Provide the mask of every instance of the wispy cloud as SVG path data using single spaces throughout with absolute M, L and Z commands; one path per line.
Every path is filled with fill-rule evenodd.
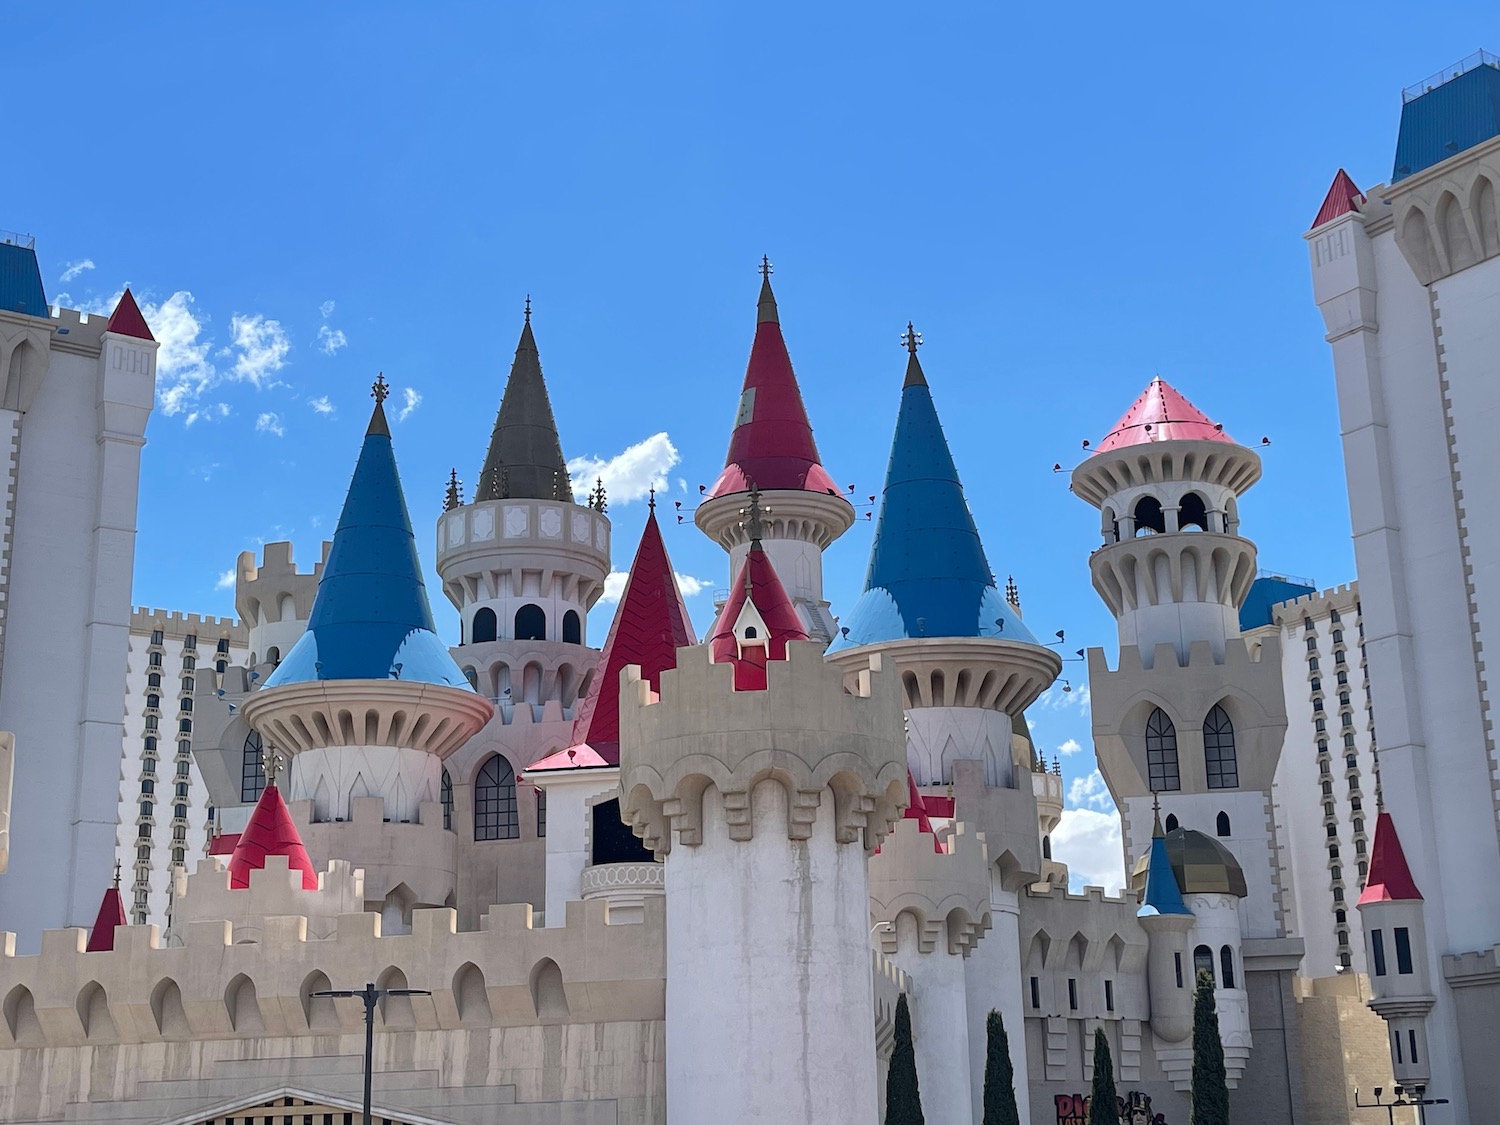
M 326 394 L 309 401 L 309 404 L 315 413 L 322 415 L 331 415 L 335 412 L 335 408 Z
M 255 425 L 256 431 L 269 433 L 277 437 L 284 436 L 285 432 L 284 426 L 278 415 L 273 412 L 262 412 L 257 417 Z
M 1072 807 L 1084 808 L 1089 807 L 1103 811 L 1114 811 L 1115 807 L 1100 770 L 1096 769 L 1087 774 L 1075 777 L 1069 785 L 1067 793 L 1067 804 Z
M 317 337 L 319 351 L 326 355 L 331 356 L 342 348 L 347 346 L 348 341 L 344 332 L 340 329 L 330 328 L 327 324 L 319 326 Z
M 334 300 L 330 299 L 322 303 L 319 310 L 321 315 L 324 319 L 328 319 L 334 312 L 337 303 Z
M 606 577 L 603 592 L 599 600 L 602 603 L 616 603 L 622 597 L 629 575 L 629 571 L 612 571 Z M 712 582 L 674 571 L 674 578 L 684 598 L 691 598 L 711 588 Z
M 1086 714 L 1090 712 L 1091 694 L 1088 683 L 1080 683 L 1067 688 L 1061 683 L 1055 683 L 1040 696 L 1035 706 L 1048 710 L 1060 711 L 1067 710 L 1077 710 Z
M 286 333 L 280 323 L 261 314 L 243 315 L 236 314 L 231 319 L 231 345 L 220 354 L 229 354 L 238 351 L 229 374 L 230 378 L 247 381 L 260 388 L 269 377 L 284 367 L 291 345 Z
M 1081 744 L 1077 739 L 1069 738 L 1059 745 L 1057 749 L 1058 753 L 1063 756 L 1070 756 L 1081 752 L 1083 748 Z
M 1063 811 L 1059 822 L 1051 835 L 1053 857 L 1069 866 L 1070 889 L 1078 891 L 1087 885 L 1103 886 L 1107 893 L 1117 894 L 1124 888 L 1124 866 L 1120 822 L 1117 815 L 1084 808 L 1070 808 Z
M 68 264 L 60 276 L 60 283 L 67 284 L 73 281 L 85 272 L 96 268 L 93 260 L 88 258 Z
M 217 421 L 229 416 L 231 412 L 230 406 L 223 402 L 216 402 L 203 404 L 194 407 L 187 413 L 184 419 L 184 426 L 189 427 L 200 421 Z
M 143 302 L 142 312 L 160 346 L 157 357 L 157 393 L 162 412 L 169 416 L 186 413 L 201 415 L 196 405 L 201 397 L 216 381 L 216 369 L 209 358 L 212 342 L 204 335 L 204 324 L 194 311 L 194 298 L 191 292 L 179 289 L 161 303 Z
M 397 420 L 403 422 L 408 419 L 415 410 L 419 407 L 423 400 L 423 395 L 413 388 L 408 387 L 402 389 L 403 404 L 398 413 Z
M 215 584 L 215 589 L 220 590 L 229 589 L 234 587 L 236 583 L 236 570 L 230 569 L 223 572 L 219 575 Z
M 680 455 L 666 432 L 660 432 L 627 448 L 613 457 L 605 458 L 594 456 L 575 457 L 567 462 L 567 468 L 573 482 L 575 496 L 581 503 L 597 479 L 602 479 L 610 502 L 621 505 L 646 498 L 650 489 L 666 490 L 668 483 L 668 471 L 680 461 Z

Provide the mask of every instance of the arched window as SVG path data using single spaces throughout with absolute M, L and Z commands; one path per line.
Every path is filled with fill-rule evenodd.
M 1223 945 L 1220 951 L 1220 956 L 1222 987 L 1229 989 L 1235 988 L 1235 977 L 1233 951 L 1229 945 Z
M 519 838 L 515 775 L 513 768 L 503 756 L 494 754 L 485 762 L 476 779 L 474 787 L 475 840 L 480 841 Z
M 150 709 L 159 709 L 160 703 L 160 697 L 156 694 L 148 694 L 146 697 L 146 707 Z
M 1165 831 L 1169 832 L 1176 831 L 1180 826 L 1180 822 L 1175 814 L 1169 814 L 1165 820 Z
M 1159 708 L 1155 708 L 1148 718 L 1145 729 L 1149 787 L 1152 792 L 1176 791 L 1180 789 L 1180 781 L 1175 726 L 1167 715 Z
M 646 863 L 655 861 L 653 854 L 643 846 L 632 830 L 622 821 L 618 798 L 596 803 L 591 809 L 591 828 L 592 860 L 594 864 L 633 862 Z
M 1208 515 L 1204 498 L 1195 492 L 1189 492 L 1180 500 L 1178 523 L 1179 529 L 1184 531 L 1194 528 L 1204 531 L 1209 531 Z
M 576 610 L 569 610 L 564 615 L 562 625 L 562 639 L 565 643 L 582 644 L 581 618 Z
M 1135 534 L 1138 536 L 1149 532 L 1164 533 L 1165 529 L 1164 513 L 1160 501 L 1152 496 L 1143 496 L 1137 501 L 1133 513 L 1136 525 Z
M 250 803 L 257 801 L 265 788 L 265 780 L 262 761 L 263 747 L 261 737 L 258 732 L 252 730 L 246 737 L 242 749 L 241 802 Z
M 152 673 L 148 674 L 148 688 L 160 688 L 162 679 L 161 673 Z
M 278 646 L 270 646 L 266 653 L 266 661 L 275 665 L 279 665 L 281 658 Z
M 1215 705 L 1204 720 L 1203 727 L 1207 781 L 1208 787 L 1214 789 L 1236 788 L 1238 784 L 1237 765 L 1234 730 L 1229 717 L 1221 705 Z
M 1195 980 L 1199 972 L 1207 972 L 1212 980 L 1215 970 L 1213 949 L 1206 945 L 1200 945 L 1195 948 L 1193 955 L 1194 972 Z
M 1220 811 L 1217 816 L 1216 821 L 1216 834 L 1220 837 L 1229 837 L 1231 834 L 1231 821 L 1226 811 Z
M 452 830 L 453 798 L 453 792 L 451 776 L 445 768 L 441 773 L 440 797 L 443 813 L 443 826 L 445 830 Z
M 1041 844 L 1042 855 L 1044 859 L 1050 860 L 1053 858 L 1051 845 L 1050 836 L 1043 836 Z
M 494 610 L 488 607 L 483 607 L 475 613 L 473 620 L 471 641 L 475 644 L 497 640 L 497 619 Z
M 1106 543 L 1114 543 L 1119 541 L 1119 525 L 1113 509 L 1107 506 L 1101 510 L 1101 533 Z
M 546 613 L 536 604 L 525 604 L 518 609 L 515 616 L 515 640 L 546 640 Z

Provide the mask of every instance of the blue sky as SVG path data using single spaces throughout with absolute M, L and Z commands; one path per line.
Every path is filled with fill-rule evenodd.
M 1264 565 L 1331 585 L 1354 577 L 1331 371 L 1300 237 L 1341 164 L 1363 188 L 1389 177 L 1402 87 L 1500 38 L 1492 4 L 1436 4 L 1415 21 L 1409 4 L 1212 6 L 819 5 L 745 4 L 141 7 L 90 31 L 89 13 L 34 6 L 7 14 L 7 85 L 31 111 L 0 196 L 0 227 L 34 233 L 50 300 L 95 308 L 131 283 L 168 347 L 144 456 L 135 591 L 138 604 L 231 614 L 233 593 L 219 582 L 240 550 L 288 537 L 307 566 L 336 520 L 380 369 L 397 389 L 396 451 L 426 561 L 449 467 L 476 479 L 528 294 L 566 455 L 610 464 L 617 567 L 627 564 L 646 511 L 637 494 L 654 473 L 684 502 L 720 470 L 753 330 L 759 255 L 771 255 L 783 323 L 826 467 L 860 496 L 879 492 L 905 363 L 898 336 L 910 318 L 926 336 L 922 358 L 994 570 L 1015 575 L 1033 631 L 1114 649 L 1113 623 L 1088 584 L 1097 518 L 1050 468 L 1073 465 L 1158 371 L 1247 445 L 1269 435 L 1264 478 L 1241 508 Z M 1073 838 L 1057 849 L 1083 879 L 1116 879 L 1088 735 L 1087 697 L 1078 663 L 1064 666 L 1077 691 L 1047 697 L 1031 714 L 1043 750 L 1063 754 Z M 701 632 L 726 566 L 690 522 L 667 537 L 677 569 L 705 587 L 688 601 Z M 826 586 L 838 613 L 858 595 L 872 527 L 861 522 L 828 553 Z M 445 603 L 433 606 L 450 638 L 457 620 Z

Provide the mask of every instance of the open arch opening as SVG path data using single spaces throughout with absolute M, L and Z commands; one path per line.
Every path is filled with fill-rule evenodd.
M 1136 536 L 1151 533 L 1165 533 L 1165 522 L 1164 511 L 1158 498 L 1149 495 L 1141 497 L 1136 503 L 1133 512 Z
M 497 618 L 494 610 L 488 606 L 479 608 L 474 615 L 471 630 L 471 643 L 481 643 L 497 640 Z
M 516 640 L 546 640 L 546 615 L 540 606 L 528 603 L 522 606 L 516 611 L 514 623 L 515 627 L 514 635 Z
M 1202 972 L 1207 972 L 1211 980 L 1215 977 L 1214 951 L 1208 945 L 1198 945 L 1194 950 L 1193 957 L 1194 975 L 1196 980 L 1197 975 Z
M 1179 508 L 1178 521 L 1179 530 L 1186 531 L 1191 530 L 1210 531 L 1207 507 L 1203 497 L 1194 491 L 1183 495 Z
M 615 798 L 594 804 L 591 810 L 591 828 L 592 860 L 594 864 L 635 862 L 644 863 L 654 862 L 653 855 L 621 820 L 619 799 Z
M 574 610 L 569 610 L 563 615 L 562 626 L 562 639 L 565 643 L 582 644 L 582 623 L 580 615 Z
M 1233 952 L 1232 948 L 1226 944 L 1221 947 L 1220 954 L 1220 962 L 1222 987 L 1229 989 L 1235 988 L 1235 972 Z

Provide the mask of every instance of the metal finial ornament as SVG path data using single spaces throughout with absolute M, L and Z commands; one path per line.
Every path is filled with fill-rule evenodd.
M 1013 577 L 1008 575 L 1005 592 L 1006 602 L 1019 612 L 1020 607 L 1018 587 Z
M 121 875 L 122 865 L 120 861 L 116 860 L 114 867 L 114 875 L 113 884 L 115 889 L 118 890 L 121 884 Z
M 531 298 L 528 293 L 525 299 L 524 312 L 525 323 L 529 325 L 531 313 Z
M 912 356 L 916 355 L 917 349 L 923 344 L 922 334 L 914 329 L 913 323 L 909 320 L 906 332 L 902 333 L 901 340 L 903 345 Z
M 274 745 L 267 744 L 263 750 L 262 759 L 262 765 L 268 787 L 276 787 L 276 777 L 285 764 L 284 759 L 277 752 Z
M 450 470 L 450 477 L 445 498 L 444 511 L 450 511 L 463 504 L 461 484 L 456 475 L 456 466 Z
M 763 255 L 762 262 L 759 268 L 762 276 L 763 280 L 768 281 L 774 270 L 772 263 L 770 263 L 768 255 Z
M 384 403 L 389 394 L 389 387 L 383 376 L 383 372 L 377 374 L 377 379 L 372 386 L 371 394 L 378 406 Z
M 761 493 L 757 485 L 752 480 L 749 495 L 749 506 L 739 512 L 743 518 L 741 525 L 746 531 L 752 544 L 758 546 L 764 534 L 764 516 L 770 513 L 771 509 L 761 505 Z
M 648 489 L 648 508 L 651 513 L 654 514 L 656 506 L 655 495 L 655 488 L 653 486 Z

